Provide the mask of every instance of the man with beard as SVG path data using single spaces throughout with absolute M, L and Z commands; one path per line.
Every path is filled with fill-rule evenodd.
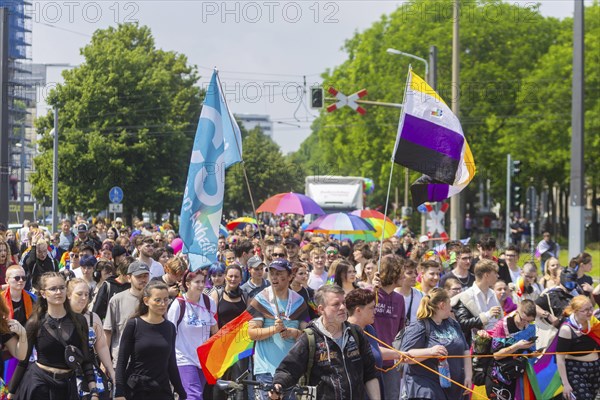
M 139 254 L 138 260 L 142 262 L 150 267 L 150 279 L 163 276 L 165 272 L 163 266 L 159 262 L 154 260 L 152 257 L 154 254 L 155 246 L 155 242 L 152 237 L 146 236 L 141 241 L 138 248 Z

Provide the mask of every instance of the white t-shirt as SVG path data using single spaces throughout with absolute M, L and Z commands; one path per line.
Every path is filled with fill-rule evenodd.
M 309 274 L 308 285 L 311 288 L 316 291 L 317 290 L 327 282 L 328 273 L 325 270 L 320 276 L 316 275 L 312 272 Z
M 206 310 L 206 304 L 202 294 L 198 304 L 192 303 L 188 301 L 185 302 L 185 313 L 179 325 L 177 323 L 181 314 L 180 301 L 175 299 L 169 308 L 167 315 L 167 319 L 173 323 L 177 329 L 176 341 L 175 345 L 177 366 L 192 365 L 201 368 L 197 353 L 197 347 L 204 343 L 210 336 L 210 327 L 217 324 L 215 317 L 216 311 L 216 304 L 212 298 L 208 297 L 210 302 L 210 310 Z
M 161 277 L 165 274 L 165 271 L 163 267 L 160 263 L 153 259 L 151 259 L 150 272 L 150 279 Z
M 410 320 L 411 324 L 417 320 L 416 313 L 422 298 L 425 296 L 421 291 L 415 288 L 411 288 L 411 293 L 407 296 L 403 295 L 404 299 L 405 309 L 405 316 L 408 316 L 410 311 L 410 316 L 406 321 Z M 412 301 L 412 307 L 411 304 L 411 294 L 413 298 Z M 410 310 L 409 309 L 410 306 Z

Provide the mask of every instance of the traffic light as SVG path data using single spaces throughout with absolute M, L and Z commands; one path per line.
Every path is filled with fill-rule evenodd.
M 520 209 L 521 202 L 522 198 L 522 190 L 521 186 L 517 183 L 512 182 L 511 187 L 511 193 L 512 197 L 511 201 L 512 211 L 519 211 Z
M 521 163 L 521 161 L 519 160 L 514 160 L 512 163 L 512 167 L 511 172 L 513 177 L 516 178 L 518 177 L 521 171 L 520 167 Z
M 311 90 L 311 98 L 310 96 L 311 104 L 311 108 L 323 108 L 324 102 L 323 103 L 324 97 L 324 95 L 323 88 L 319 87 L 312 87 Z

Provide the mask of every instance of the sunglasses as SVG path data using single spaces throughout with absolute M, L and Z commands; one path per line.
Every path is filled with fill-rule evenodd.
M 278 258 L 285 258 L 286 256 L 286 254 L 282 253 L 272 253 L 272 256 Z
M 27 277 L 25 276 L 15 276 L 12 278 L 16 281 L 26 281 Z
M 327 251 L 326 254 L 329 255 L 333 255 L 338 254 L 338 251 L 334 250 L 329 250 L 331 251 Z

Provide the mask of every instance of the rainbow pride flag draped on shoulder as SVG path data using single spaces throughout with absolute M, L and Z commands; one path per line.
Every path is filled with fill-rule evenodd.
M 241 359 L 252 356 L 254 343 L 249 337 L 248 330 L 248 323 L 253 318 L 247 310 L 242 314 L 222 327 L 217 333 L 196 349 L 197 353 L 205 378 L 209 384 L 215 384 L 217 379 L 221 377 L 226 371 L 230 367 Z
M 562 392 L 562 382 L 559 375 L 556 361 L 556 357 L 554 354 L 557 350 L 558 334 L 544 353 L 538 360 L 527 365 L 526 374 L 518 383 L 515 395 L 515 400 L 549 400 L 558 397 Z M 592 317 L 591 322 L 591 330 L 586 334 L 600 345 L 600 321 L 596 317 Z
M 411 187 L 414 208 L 428 201 L 432 202 L 441 201 L 458 193 L 473 179 L 476 170 L 473 156 L 463 133 L 461 125 L 457 117 L 435 91 L 421 78 L 411 70 L 409 70 L 403 110 L 399 125 L 393 158 L 396 163 L 423 174 Z

